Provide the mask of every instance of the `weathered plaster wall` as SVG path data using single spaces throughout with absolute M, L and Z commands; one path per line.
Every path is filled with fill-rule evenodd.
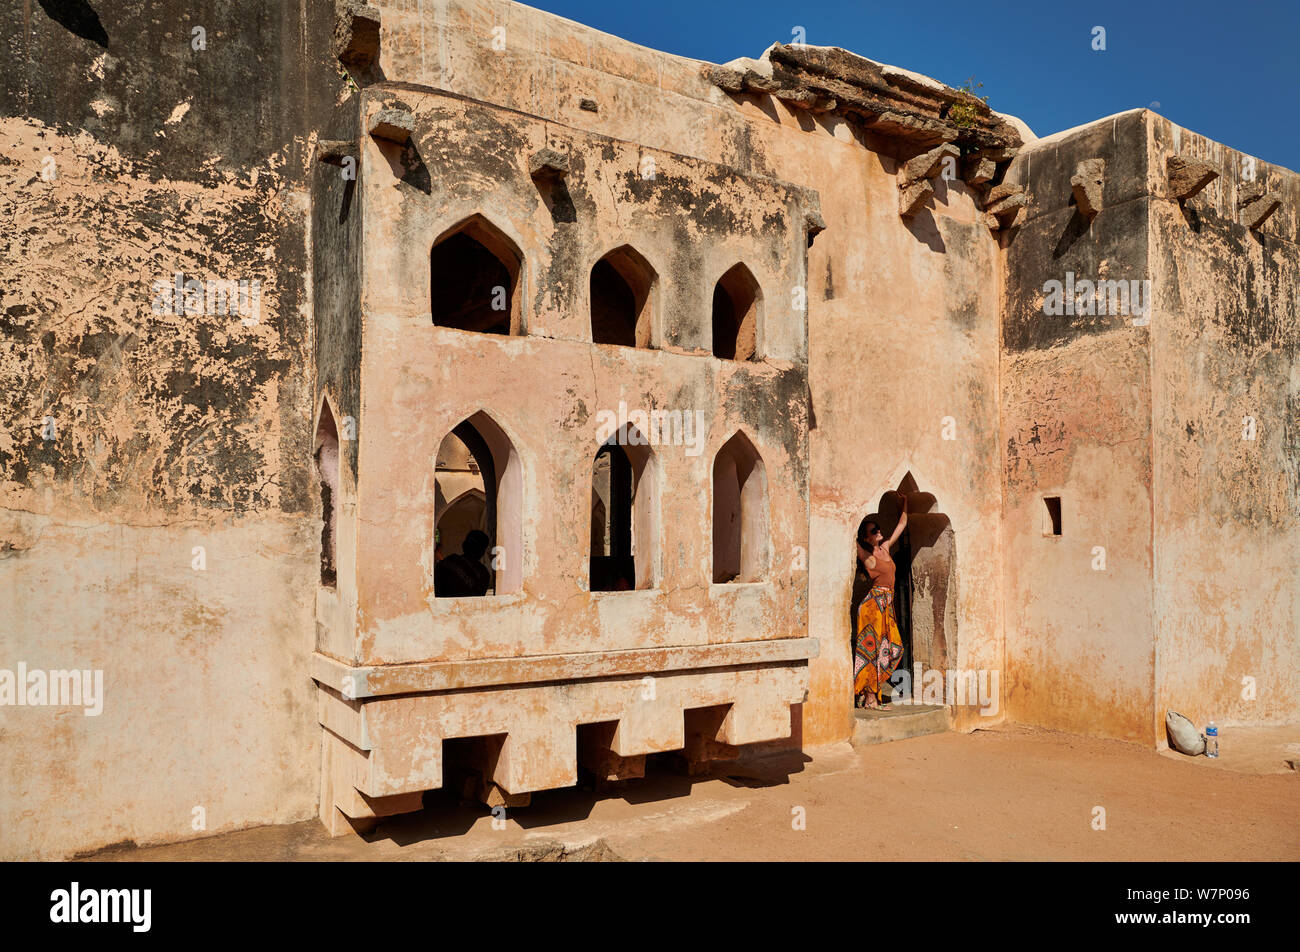
M 776 551 L 776 558 L 809 566 L 810 634 L 821 639 L 821 655 L 812 662 L 812 688 L 803 712 L 803 741 L 811 745 L 845 739 L 852 727 L 848 612 L 856 525 L 909 470 L 954 524 L 960 584 L 956 610 L 962 648 L 952 662 L 968 668 L 1002 668 L 1002 644 L 997 592 L 999 474 L 997 452 L 997 247 L 963 182 L 938 182 L 934 208 L 909 224 L 898 218 L 895 146 L 889 139 L 862 136 L 840 117 L 796 112 L 769 96 L 727 95 L 700 76 L 700 64 L 658 52 L 515 4 L 474 1 L 436 4 L 423 20 L 405 4 L 378 4 L 384 15 L 381 61 L 388 77 L 425 82 L 603 134 L 773 177 L 818 191 L 827 227 L 808 250 L 809 361 L 812 397 L 810 529 L 807 554 Z M 952 416 L 958 438 L 942 440 L 942 420 Z M 505 50 L 492 48 L 495 26 L 504 26 Z M 582 99 L 593 99 L 599 111 L 581 109 Z M 895 367 L 918 368 L 914 373 L 889 374 Z
M 361 107 L 368 113 L 400 99 L 415 112 L 418 164 L 438 172 L 427 180 L 395 174 L 417 160 L 371 138 L 365 144 L 364 350 L 358 569 L 360 633 L 356 659 L 368 663 L 487 658 L 802 637 L 806 626 L 805 575 L 785 555 L 807 544 L 807 392 L 803 315 L 785 305 L 803 281 L 805 196 L 801 190 L 706 163 L 410 87 L 371 87 Z M 434 599 L 432 589 L 434 461 L 442 439 L 456 424 L 481 409 L 510 437 L 523 467 L 523 590 L 482 600 Z M 654 446 L 659 500 L 657 582 L 651 591 L 588 593 L 591 478 L 599 411 L 617 412 L 621 402 L 628 408 L 704 414 L 701 444 Z M 430 321 L 428 254 L 435 238 L 474 213 L 485 216 L 523 252 L 524 336 L 504 337 L 436 327 Z M 772 557 L 762 583 L 711 585 L 712 467 L 717 450 L 738 430 L 746 433 L 764 459 Z M 590 269 L 605 253 L 627 242 L 653 266 L 657 276 L 653 349 L 591 344 L 588 295 Z M 723 361 L 711 356 L 709 316 L 714 283 L 737 261 L 750 268 L 763 292 L 756 362 Z M 529 173 L 529 157 L 544 147 L 570 157 L 563 214 L 553 214 Z M 654 178 L 643 178 L 646 157 L 653 159 Z
M 1184 210 L 1161 194 L 1164 155 L 1195 153 L 1239 169 L 1241 157 L 1146 113 L 1129 113 L 1035 143 L 1007 173 L 1032 193 L 1027 221 L 997 246 L 964 183 L 936 180 L 935 206 L 908 223 L 898 217 L 898 140 L 752 92 L 725 94 L 699 65 L 506 1 L 385 2 L 376 96 L 404 99 L 418 114 L 418 167 L 362 136 L 355 184 L 315 158 L 315 138 L 356 142 L 367 114 L 331 56 L 334 4 L 218 0 L 201 6 L 128 2 L 64 24 L 29 2 L 0 13 L 0 289 L 0 602 L 8 618 L 0 667 L 104 669 L 105 712 L 5 707 L 0 717 L 0 856 L 45 858 L 128 839 L 143 843 L 194 836 L 193 807 L 206 808 L 206 832 L 302 818 L 315 811 L 320 755 L 308 652 L 380 663 L 816 636 L 822 645 L 792 743 L 842 741 L 851 729 L 849 610 L 853 531 L 908 474 L 952 524 L 942 546 L 918 559 L 918 603 L 958 631 L 949 666 L 1002 670 L 1012 719 L 1151 742 L 1167 706 L 1234 724 L 1294 720 L 1299 680 L 1297 569 L 1296 177 L 1258 164 L 1287 203 L 1257 235 L 1235 224 L 1240 174 L 1226 175 Z M 444 433 L 476 409 L 487 409 L 513 440 L 527 476 L 524 590 L 475 611 L 430 600 L 434 454 Z M 634 593 L 585 592 L 592 412 L 618 404 L 706 409 L 710 436 L 700 457 L 660 452 L 661 587 Z M 525 251 L 525 337 L 481 339 L 428 325 L 428 243 L 443 227 L 483 210 Z M 740 587 L 708 584 L 708 489 L 714 452 L 738 428 L 754 439 L 768 468 L 772 580 Z M 596 256 L 629 239 L 660 272 L 656 351 L 590 347 L 585 330 L 587 275 Z M 705 356 L 707 296 L 717 276 L 738 259 L 753 268 L 765 291 L 764 362 L 732 367 Z M 1150 328 L 1121 317 L 1045 317 L 1042 282 L 1077 276 L 1152 279 L 1158 299 Z M 320 505 L 310 460 L 320 393 L 355 439 L 343 439 L 338 591 L 319 586 Z M 261 280 L 257 321 L 228 314 L 154 314 L 152 283 L 180 271 L 202 280 Z M 574 156 L 573 219 L 550 213 L 526 174 L 527 155 L 544 145 Z M 1104 209 L 1089 225 L 1071 204 L 1069 179 L 1082 158 L 1107 159 Z M 805 250 L 802 188 L 818 192 L 827 229 Z M 1044 494 L 1062 495 L 1064 536 L 1042 536 Z M 497 104 L 455 104 L 397 80 Z M 652 184 L 636 177 L 646 155 L 659 164 Z M 1257 420 L 1257 440 L 1239 440 L 1244 415 Z M 1256 700 L 1241 697 L 1241 676 L 1255 677 Z
M 955 623 L 959 633 L 948 664 L 966 669 L 1001 669 L 1002 652 L 997 583 L 999 480 L 995 448 L 997 427 L 997 246 L 962 182 L 937 183 L 934 207 L 908 223 L 899 218 L 894 162 L 878 142 L 830 144 L 826 133 L 809 132 L 806 150 L 771 150 L 794 167 L 778 166 L 784 175 L 822 190 L 828 228 L 810 249 L 810 365 L 815 426 L 810 435 L 813 503 L 810 560 L 810 632 L 822 640 L 822 652 L 812 664 L 812 695 L 805 707 L 805 735 L 813 743 L 843 739 L 851 725 L 851 660 L 849 616 L 855 537 L 860 521 L 878 509 L 883 492 L 898 488 L 908 473 L 952 523 L 956 557 Z M 797 134 L 784 125 L 787 140 Z
M 1151 253 L 1156 305 L 1152 326 L 1154 377 L 1156 719 L 1173 708 L 1197 723 L 1258 724 L 1295 722 L 1300 711 L 1300 507 L 1300 253 L 1297 249 L 1300 179 L 1294 172 L 1257 161 L 1149 114 L 1148 139 L 1151 156 Z M 1182 206 L 1168 197 L 1162 174 L 1167 156 L 1176 154 L 1208 161 L 1221 171 L 1220 177 Z M 1239 197 L 1250 177 L 1282 197 L 1282 206 L 1255 232 L 1239 222 Z M 1254 421 L 1254 439 L 1247 439 L 1247 416 Z
M 205 808 L 206 833 L 311 816 L 315 806 L 319 752 L 308 663 L 318 527 L 309 491 L 310 405 L 306 262 L 305 135 L 340 83 L 324 58 L 332 18 L 307 15 L 310 6 L 230 2 L 205 5 L 126 3 L 100 9 L 99 20 L 56 22 L 41 4 L 13 4 L 0 17 L 5 80 L 0 86 L 0 315 L 5 343 L 0 356 L 0 612 L 5 618 L 0 668 L 103 669 L 106 701 L 98 718 L 69 707 L 4 707 L 0 715 L 0 857 L 52 857 L 128 839 L 141 843 L 194 837 L 194 806 Z M 170 284 L 176 271 L 201 281 L 260 280 L 259 306 L 234 313 L 156 313 L 154 280 Z M 191 27 L 205 27 L 207 49 L 192 48 Z
M 1007 631 L 1008 715 L 1016 720 L 1084 733 L 1152 741 L 1151 688 L 1153 674 L 1152 583 L 1152 486 L 1149 332 L 1126 315 L 1045 314 L 1045 281 L 1056 280 L 1142 279 L 1147 277 L 1147 162 L 1143 113 L 1134 111 L 1030 144 L 1013 162 L 1007 180 L 1027 184 L 1031 199 L 1025 223 L 1008 239 L 1004 298 L 1001 425 L 1005 469 L 1003 577 Z M 1075 206 L 1069 183 L 1080 161 L 1097 157 L 1106 159 L 1102 210 L 1090 223 Z M 1061 497 L 1062 535 L 1045 534 L 1045 496 Z M 1105 569 L 1095 568 L 1097 547 L 1105 548 Z
M 761 174 L 771 174 L 752 150 L 748 123 L 731 109 L 726 99 L 701 73 L 699 62 L 649 49 L 593 28 L 507 0 L 439 0 L 418 4 L 405 0 L 373 3 L 382 14 L 379 64 L 386 78 L 436 87 L 604 135 L 684 155 L 692 155 Z M 582 108 L 583 100 L 593 100 L 597 111 Z
M 1006 459 L 1005 573 L 1012 718 L 1061 728 L 1165 744 L 1164 714 L 1173 708 L 1203 723 L 1279 723 L 1295 720 L 1297 706 L 1296 193 L 1296 176 L 1258 162 L 1252 174 L 1284 199 L 1280 210 L 1256 233 L 1238 222 L 1247 158 L 1139 109 L 1039 141 L 1013 164 L 1010 178 L 1028 183 L 1032 196 L 1029 220 L 1007 247 L 1003 423 Z M 1149 278 L 1152 291 L 1148 326 L 1139 315 L 1046 316 L 1043 281 L 1064 280 L 1066 270 L 1086 280 Z M 1209 161 L 1223 172 L 1204 192 L 1181 204 L 1170 196 L 1165 160 L 1173 154 Z M 1090 224 L 1072 205 L 1069 181 L 1080 160 L 1106 159 L 1103 209 Z M 1064 531 L 1060 539 L 1042 536 L 1042 495 L 1061 495 Z M 1247 416 L 1256 420 L 1256 439 L 1243 439 Z M 1105 549 L 1105 570 L 1096 570 L 1098 546 Z

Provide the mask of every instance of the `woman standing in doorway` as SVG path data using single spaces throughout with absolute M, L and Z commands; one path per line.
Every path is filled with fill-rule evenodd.
M 881 690 L 888 682 L 904 652 L 893 605 L 896 567 L 889 553 L 907 525 L 906 494 L 894 492 L 900 511 L 899 520 L 891 536 L 886 541 L 877 522 L 867 521 L 860 527 L 857 539 L 857 566 L 870 580 L 871 590 L 858 609 L 854 639 L 854 690 L 856 707 L 879 708 Z

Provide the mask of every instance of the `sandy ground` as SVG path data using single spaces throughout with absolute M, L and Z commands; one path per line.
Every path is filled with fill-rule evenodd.
M 1300 775 L 1279 754 L 1296 729 L 1233 745 L 1239 756 L 1219 762 L 1159 753 L 1134 744 L 1011 726 L 967 734 L 941 734 L 856 749 L 844 745 L 721 765 L 707 777 L 689 778 L 655 766 L 645 778 L 609 791 L 574 789 L 536 794 L 530 807 L 510 811 L 501 830 L 485 808 L 462 805 L 443 792 L 430 795 L 424 812 L 388 819 L 368 837 L 329 838 L 318 821 L 241 831 L 175 845 L 102 853 L 98 860 L 455 860 L 508 855 L 508 851 L 557 841 L 572 849 L 600 837 L 621 858 L 673 860 L 1031 860 L 1300 860 Z M 1096 807 L 1105 808 L 1105 829 L 1093 829 Z

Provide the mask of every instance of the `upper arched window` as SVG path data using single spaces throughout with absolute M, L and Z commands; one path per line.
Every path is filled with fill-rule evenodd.
M 652 343 L 652 328 L 657 275 L 645 258 L 628 245 L 624 245 L 606 254 L 593 266 L 590 277 L 590 298 L 592 343 L 611 344 L 633 347 L 650 347 Z
M 736 360 L 754 360 L 757 355 L 757 333 L 762 297 L 759 285 L 745 265 L 737 263 L 718 280 L 714 290 L 712 306 L 712 344 L 714 357 Z
M 521 332 L 521 305 L 520 282 L 523 258 L 513 242 L 483 217 L 475 215 L 444 233 L 435 243 L 430 254 L 430 302 L 433 323 L 438 326 L 494 334 L 516 334 Z
M 761 456 L 747 437 L 738 431 L 722 447 L 715 458 L 713 470 L 713 582 L 718 583 L 760 581 L 767 575 L 769 558 L 769 531 L 766 476 Z
M 435 478 L 435 549 L 434 588 L 437 597 L 477 596 L 518 591 L 522 578 L 522 484 L 521 463 L 510 439 L 486 413 L 478 412 L 456 426 L 442 441 L 437 456 Z

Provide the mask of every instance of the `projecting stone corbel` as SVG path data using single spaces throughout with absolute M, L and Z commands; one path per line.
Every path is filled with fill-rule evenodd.
M 534 180 L 557 181 L 564 179 L 570 173 L 570 164 L 568 156 L 552 149 L 544 148 L 534 153 L 530 158 L 529 169 L 530 175 Z
M 1191 198 L 1220 175 L 1219 171 L 1209 163 L 1180 156 L 1171 156 L 1167 158 L 1166 169 L 1171 196 L 1180 202 Z
M 1267 191 L 1261 182 L 1243 184 L 1240 194 L 1240 222 L 1253 230 L 1258 230 L 1280 206 L 1281 198 L 1277 194 Z
M 969 184 L 976 187 L 985 185 L 992 181 L 997 171 L 997 163 L 989 158 L 978 154 L 969 157 L 965 163 L 963 179 Z
M 403 144 L 409 141 L 415 127 L 414 117 L 408 107 L 398 105 L 382 109 L 371 116 L 368 127 L 368 133 L 373 137 L 386 140 L 398 144 Z
M 1076 205 L 1080 213 L 1090 220 L 1096 216 L 1102 207 L 1105 161 L 1099 157 L 1078 162 L 1075 175 L 1071 179 L 1071 186 Z
M 899 215 L 905 219 L 911 219 L 923 208 L 934 190 L 931 182 L 927 179 L 923 179 L 901 189 L 899 196 Z
M 1024 215 L 1027 204 L 1027 195 L 1024 186 L 1003 183 L 990 190 L 984 206 L 986 224 L 992 230 L 1006 229 L 1019 224 Z
M 818 234 L 826 229 L 826 223 L 819 209 L 815 208 L 806 211 L 804 220 L 806 232 L 810 240 Z
M 942 170 L 946 160 L 951 160 L 954 171 L 960 158 L 960 148 L 950 143 L 945 143 L 913 158 L 904 163 L 899 172 L 899 188 L 904 189 L 922 180 L 927 180 L 939 175 Z
M 358 156 L 356 142 L 344 140 L 318 140 L 316 147 L 316 156 L 318 161 L 337 166 L 342 166 L 345 158 Z
M 1014 157 L 1019 150 L 1013 147 L 988 147 L 975 150 L 964 158 L 962 178 L 971 186 L 980 189 L 990 184 L 997 176 L 998 164 Z
M 344 0 L 337 5 L 334 39 L 334 51 L 338 59 L 347 66 L 356 69 L 364 69 L 373 63 L 378 56 L 380 37 L 380 11 L 357 0 Z
M 809 189 L 804 191 L 803 208 L 804 226 L 807 246 L 811 247 L 814 239 L 817 235 L 826 229 L 827 225 L 821 212 L 820 199 L 819 193 L 814 190 Z
M 905 162 L 899 169 L 897 175 L 899 193 L 899 215 L 905 219 L 911 219 L 923 208 L 934 191 L 931 179 L 940 174 L 946 163 L 950 161 L 954 170 L 960 158 L 960 148 L 950 143 L 944 143 Z

